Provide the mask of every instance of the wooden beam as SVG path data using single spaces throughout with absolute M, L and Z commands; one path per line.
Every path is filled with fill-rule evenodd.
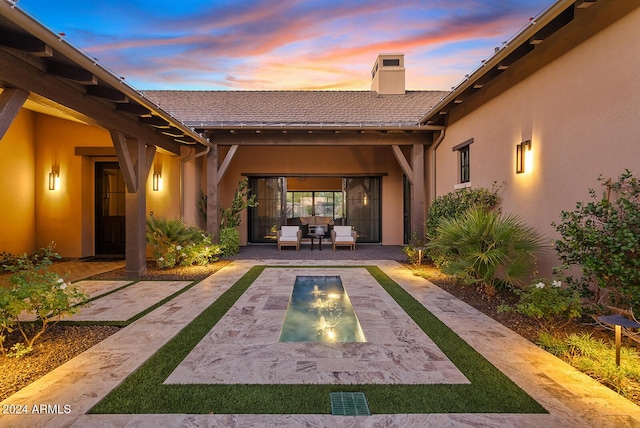
M 181 145 L 169 138 L 163 136 L 151 128 L 138 123 L 137 120 L 127 115 L 117 113 L 110 104 L 87 96 L 84 90 L 32 66 L 26 64 L 3 50 L 0 50 L 0 79 L 5 87 L 15 87 L 43 97 L 79 113 L 79 117 L 87 123 L 110 130 L 118 130 L 130 137 L 137 138 L 151 144 L 162 148 L 174 154 L 179 155 Z
M 74 153 L 76 156 L 95 157 L 109 157 L 116 156 L 116 152 L 114 147 L 75 147 Z
M 130 100 L 128 96 L 117 90 L 109 87 L 101 86 L 88 86 L 87 89 L 87 94 L 91 96 L 96 97 L 117 103 L 128 103 Z
M 49 62 L 47 69 L 48 73 L 73 81 L 82 85 L 97 85 L 98 81 L 97 77 L 92 73 L 82 68 L 55 62 Z
M 29 95 L 29 92 L 14 88 L 5 88 L 0 95 L 0 140 L 1 140 L 19 112 Z
M 123 177 L 128 193 L 134 193 L 138 191 L 138 185 L 139 179 L 137 172 L 137 163 L 138 159 L 135 157 L 138 152 L 134 149 L 137 147 L 138 141 L 134 139 L 128 139 L 121 132 L 115 131 L 110 132 Z
M 150 110 L 134 102 L 127 103 L 118 103 L 115 110 L 139 116 L 147 116 L 151 114 Z
M 394 154 L 399 164 L 405 175 L 412 185 L 414 177 L 413 178 L 414 173 L 411 167 L 407 161 L 402 151 L 398 145 L 392 145 L 391 147 Z
M 237 145 L 233 145 L 230 149 L 218 170 L 218 180 L 222 179 L 239 146 Z
M 211 234 L 219 239 L 219 213 L 220 209 L 219 200 L 219 178 L 218 173 L 219 169 L 218 165 L 219 153 L 219 148 L 217 144 L 213 144 L 207 156 L 207 205 L 206 209 L 207 215 L 207 231 Z
M 7 31 L 0 31 L 0 45 L 30 53 L 31 54 L 40 57 L 49 57 L 53 56 L 53 49 L 48 45 L 37 38 L 34 37 Z
M 169 122 L 158 116 L 153 115 L 153 116 L 139 118 L 139 122 L 153 126 L 157 128 L 163 128 L 168 129 L 171 127 L 169 123 Z

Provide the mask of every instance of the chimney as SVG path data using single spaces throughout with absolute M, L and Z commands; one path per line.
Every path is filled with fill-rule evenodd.
M 405 95 L 405 79 L 404 54 L 379 54 L 371 72 L 372 78 L 371 90 L 384 95 Z

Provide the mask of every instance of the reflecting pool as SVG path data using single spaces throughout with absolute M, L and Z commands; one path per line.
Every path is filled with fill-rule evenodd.
M 366 342 L 366 339 L 351 303 L 339 276 L 297 276 L 295 282 L 285 317 L 279 340 L 281 342 Z

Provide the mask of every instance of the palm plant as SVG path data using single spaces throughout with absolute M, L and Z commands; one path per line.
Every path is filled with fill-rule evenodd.
M 426 245 L 443 255 L 445 259 L 442 269 L 445 273 L 457 276 L 467 284 L 480 283 L 495 288 L 504 285 L 521 285 L 534 273 L 536 266 L 535 252 L 545 249 L 545 244 L 532 227 L 528 227 L 517 215 L 502 215 L 501 213 L 480 208 L 472 208 L 463 214 L 454 218 L 442 219 L 437 229 L 437 237 Z

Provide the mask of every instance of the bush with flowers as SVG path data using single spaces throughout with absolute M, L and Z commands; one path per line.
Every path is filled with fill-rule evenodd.
M 504 310 L 514 310 L 524 315 L 534 318 L 540 325 L 542 329 L 548 332 L 560 329 L 565 326 L 573 319 L 582 316 L 582 304 L 578 293 L 575 289 L 563 287 L 561 281 L 557 279 L 552 280 L 544 279 L 535 280 L 531 285 L 522 289 L 516 289 L 516 292 L 519 296 L 519 303 L 513 308 L 501 308 Z
M 3 270 L 12 273 L 10 279 L 11 287 L 0 287 L 0 352 L 5 355 L 18 357 L 31 351 L 35 342 L 44 334 L 48 327 L 56 323 L 66 316 L 74 314 L 80 306 L 87 302 L 88 296 L 80 292 L 77 288 L 49 269 L 55 259 L 59 259 L 60 255 L 53 251 L 53 243 L 49 246 L 30 256 L 26 254 L 12 259 L 12 263 L 3 265 Z M 16 329 L 19 331 L 25 343 L 16 343 L 8 353 L 4 346 L 4 341 L 7 335 Z M 27 317 L 33 317 L 35 314 L 36 322 L 28 322 L 23 319 Z
M 222 251 L 222 246 L 212 243 L 212 239 L 207 233 L 196 227 L 187 227 L 181 219 L 169 219 L 151 216 L 147 221 L 147 227 L 146 238 L 158 267 L 162 269 L 172 268 L 176 266 L 206 265 L 217 260 Z

